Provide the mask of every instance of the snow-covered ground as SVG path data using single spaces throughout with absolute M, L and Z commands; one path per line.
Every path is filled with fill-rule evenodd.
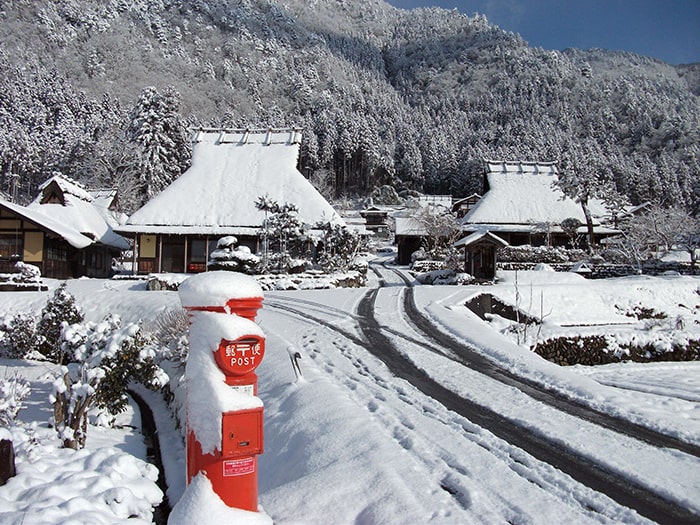
M 365 348 L 311 319 L 297 316 L 279 307 L 292 305 L 351 333 L 359 333 L 351 314 L 366 289 L 267 293 L 258 320 L 268 339 L 264 361 L 258 369 L 259 394 L 265 405 L 265 454 L 260 457 L 259 502 L 276 524 L 413 523 L 648 523 L 645 519 L 453 413 L 395 376 Z M 160 499 L 152 469 L 140 460 L 146 453 L 134 427 L 138 418 L 133 410 L 123 415 L 121 430 L 90 427 L 86 451 L 60 451 L 53 431 L 46 427 L 50 409 L 46 364 L 1 361 L 0 375 L 23 373 L 33 382 L 32 394 L 19 416 L 23 426 L 12 429 L 18 451 L 18 476 L 0 490 L 0 523 L 138 523 L 151 518 L 146 509 Z M 416 300 L 438 326 L 515 371 L 598 408 L 700 444 L 700 363 L 615 364 L 597 367 L 558 367 L 527 351 L 497 330 L 503 326 L 482 322 L 462 305 L 471 296 L 484 290 L 515 304 L 514 274 L 505 273 L 498 285 L 417 287 Z M 549 436 L 700 514 L 700 460 L 684 453 L 652 447 L 557 412 L 522 394 L 396 336 L 392 336 L 410 359 L 451 389 Z M 552 272 L 521 272 L 518 276 L 519 304 L 547 314 L 544 328 L 553 334 L 626 332 L 641 338 L 676 329 L 687 337 L 699 338 L 700 279 L 691 277 L 639 277 L 594 281 Z M 143 281 L 70 280 L 67 287 L 92 321 L 111 311 L 120 314 L 125 322 L 151 319 L 159 312 L 180 305 L 177 292 L 146 292 Z M 172 505 L 184 492 L 184 459 L 181 438 L 155 395 L 145 396 L 155 409 Z M 411 334 L 412 329 L 400 313 L 401 286 L 382 288 L 377 301 L 379 322 L 396 332 Z M 0 312 L 39 311 L 58 283 L 49 281 L 49 292 L 0 292 Z M 637 304 L 667 312 L 675 327 L 638 323 L 623 314 Z M 303 377 L 295 377 L 289 352 L 300 352 Z M 48 506 L 57 513 L 41 517 Z

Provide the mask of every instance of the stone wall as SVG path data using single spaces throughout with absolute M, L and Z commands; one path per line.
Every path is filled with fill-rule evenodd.
M 631 265 L 600 263 L 602 264 L 586 263 L 587 268 L 591 271 L 581 272 L 576 272 L 585 277 L 592 279 L 598 279 L 629 276 L 638 274 L 637 268 Z M 657 276 L 669 272 L 676 272 L 683 275 L 692 275 L 691 267 L 689 263 L 677 262 L 657 262 L 644 265 L 642 272 L 645 275 L 653 275 Z M 499 261 L 496 269 L 506 271 L 527 271 L 532 270 L 540 263 L 530 262 L 503 262 Z M 563 272 L 571 271 L 574 267 L 574 263 L 547 263 L 554 271 Z M 698 270 L 696 267 L 696 274 Z
M 534 350 L 540 356 L 559 365 L 564 366 L 577 364 L 588 365 L 596 365 L 614 363 L 625 361 L 642 362 L 677 361 L 689 361 L 700 360 L 700 340 L 691 340 L 686 348 L 675 344 L 672 351 L 660 351 L 650 344 L 643 346 L 626 346 L 623 352 L 614 352 L 609 350 L 604 336 L 595 335 L 589 336 L 561 337 L 540 342 Z

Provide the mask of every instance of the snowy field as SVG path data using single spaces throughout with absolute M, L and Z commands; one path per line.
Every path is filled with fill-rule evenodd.
M 358 330 L 351 314 L 366 289 L 267 293 L 258 320 L 267 337 L 266 356 L 258 371 L 259 394 L 265 405 L 265 453 L 260 459 L 260 505 L 276 524 L 533 523 L 649 523 L 646 519 L 452 413 L 405 382 L 394 378 L 367 350 L 313 320 L 290 314 L 278 305 L 302 305 L 308 312 L 350 332 Z M 0 524 L 141 523 L 152 521 L 151 507 L 161 499 L 153 467 L 146 464 L 136 408 L 119 417 L 120 428 L 90 427 L 85 451 L 60 450 L 54 432 L 48 428 L 50 367 L 40 362 L 0 361 L 0 374 L 6 377 L 19 372 L 32 382 L 32 392 L 19 416 L 21 425 L 0 431 L 16 441 L 18 476 L 0 489 Z M 485 287 L 417 287 L 416 301 L 443 330 L 474 345 L 515 372 L 548 385 L 601 410 L 633 420 L 696 444 L 700 443 L 700 363 L 615 364 L 598 367 L 556 367 L 524 349 L 499 331 L 504 326 L 484 323 L 462 305 L 471 296 L 485 290 L 515 305 L 514 274 L 504 273 L 499 284 Z M 533 304 L 533 314 L 547 313 L 544 329 L 552 334 L 601 333 L 666 341 L 670 338 L 700 337 L 700 277 L 638 277 L 589 282 L 575 275 L 523 271 L 517 276 L 521 305 Z M 516 390 L 500 385 L 449 360 L 403 342 L 400 350 L 447 387 L 550 436 L 700 514 L 700 460 L 677 451 L 657 449 L 547 408 Z M 159 312 L 180 305 L 177 292 L 146 292 L 144 282 L 83 279 L 67 282 L 88 320 L 100 320 L 107 312 L 119 313 L 124 322 L 153 319 Z M 184 492 L 184 447 L 158 396 L 143 394 L 154 407 L 164 458 L 170 505 L 174 505 Z M 380 323 L 404 334 L 412 330 L 398 309 L 403 287 L 391 286 L 381 289 L 377 304 Z M 58 283 L 49 281 L 49 292 L 0 292 L 0 313 L 24 310 L 39 312 Z M 633 320 L 623 313 L 638 304 L 668 313 L 673 326 Z M 296 378 L 288 354 L 299 351 L 303 377 Z

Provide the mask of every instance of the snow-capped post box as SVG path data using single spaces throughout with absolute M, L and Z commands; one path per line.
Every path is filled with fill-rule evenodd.
M 257 376 L 254 371 L 262 361 L 265 350 L 265 336 L 254 320 L 263 299 L 262 289 L 254 279 L 239 273 L 223 271 L 215 271 L 195 275 L 184 281 L 179 288 L 180 302 L 190 315 L 190 351 L 186 368 L 187 392 L 187 480 L 189 485 L 195 476 L 203 473 L 211 483 L 213 490 L 227 506 L 258 512 L 258 490 L 257 455 L 263 453 L 263 403 L 257 396 Z

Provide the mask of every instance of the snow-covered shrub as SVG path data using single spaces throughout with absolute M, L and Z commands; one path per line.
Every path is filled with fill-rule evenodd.
M 411 262 L 412 264 L 417 262 L 418 261 L 425 261 L 429 259 L 429 255 L 428 254 L 424 248 L 419 248 L 419 249 L 411 253 Z
M 189 319 L 186 309 L 179 307 L 174 307 L 166 309 L 159 313 L 156 317 L 143 327 L 144 333 L 148 334 L 149 338 L 162 347 L 168 347 L 172 341 L 176 340 L 183 334 L 187 334 L 189 327 Z
M 77 449 L 85 445 L 88 409 L 95 407 L 102 408 L 113 414 L 123 411 L 128 401 L 125 391 L 131 381 L 138 381 L 150 388 L 159 388 L 167 383 L 167 375 L 156 365 L 154 349 L 146 344 L 146 340 L 139 325 L 134 322 L 122 327 L 120 317 L 110 314 L 100 323 L 77 323 L 64 327 L 61 338 L 61 351 L 70 357 L 65 361 L 71 363 L 62 367 L 61 376 L 54 381 L 54 390 L 51 399 L 54 409 L 53 423 L 65 447 Z
M 23 261 L 19 261 L 15 264 L 15 268 L 18 270 L 19 282 L 34 283 L 41 281 L 41 271 L 37 266 L 25 263 Z
M 36 327 L 36 322 L 33 314 L 26 312 L 18 312 L 13 317 L 0 319 L 0 357 L 16 359 L 23 359 L 36 350 L 36 342 L 37 338 Z
M 23 285 L 42 285 L 41 272 L 37 266 L 18 261 L 14 266 L 17 270 L 16 272 L 0 274 L 0 282 L 13 284 L 20 287 Z
M 14 422 L 23 402 L 30 395 L 30 384 L 25 378 L 16 374 L 8 377 L 6 373 L 5 378 L 0 378 L 0 426 L 8 427 Z
M 223 270 L 234 271 L 249 274 L 255 273 L 256 269 L 260 263 L 260 259 L 257 255 L 253 254 L 247 246 L 237 246 L 239 240 L 234 236 L 225 236 L 218 240 L 216 249 L 212 252 L 207 266 L 208 270 Z
M 631 310 L 625 310 L 617 305 L 616 308 L 623 311 L 624 315 L 640 320 L 651 319 L 662 320 L 667 318 L 668 316 L 666 313 L 657 311 L 654 308 L 645 306 L 641 304 L 636 304 L 631 307 Z
M 474 277 L 469 274 L 461 272 L 457 272 L 451 269 L 443 269 L 422 273 L 417 275 L 416 280 L 422 284 L 431 285 L 457 285 L 468 284 L 474 281 Z
M 446 269 L 444 262 L 440 261 L 430 260 L 415 260 L 411 265 L 411 271 L 418 273 L 423 273 L 435 271 L 442 270 Z
M 323 236 L 318 246 L 319 250 L 318 258 L 318 262 L 324 270 L 328 272 L 339 271 L 345 271 L 349 269 L 360 251 L 362 244 L 360 236 L 355 232 L 348 229 L 347 226 L 327 223 L 323 228 L 324 232 Z
M 62 283 L 56 290 L 43 309 L 37 327 L 38 340 L 37 338 L 38 351 L 48 359 L 54 362 L 61 364 L 66 362 L 60 348 L 61 332 L 65 326 L 82 322 L 84 318 L 83 312 L 76 303 L 74 296 L 67 291 L 66 283 Z
M 178 427 L 184 430 L 186 397 L 185 367 L 189 351 L 189 318 L 185 309 L 176 307 L 164 310 L 143 328 L 156 349 L 155 361 L 168 377 L 168 381 L 160 390 Z
M 2 486 L 3 505 L 1 523 L 6 524 L 26 524 L 33 523 L 56 524 L 122 524 L 154 524 L 154 509 L 163 499 L 163 493 L 157 485 L 158 469 L 153 465 L 113 446 L 101 446 L 93 450 L 76 451 L 56 448 L 52 440 L 41 429 L 23 425 L 12 428 L 12 439 L 17 458 L 18 470 L 13 482 Z

